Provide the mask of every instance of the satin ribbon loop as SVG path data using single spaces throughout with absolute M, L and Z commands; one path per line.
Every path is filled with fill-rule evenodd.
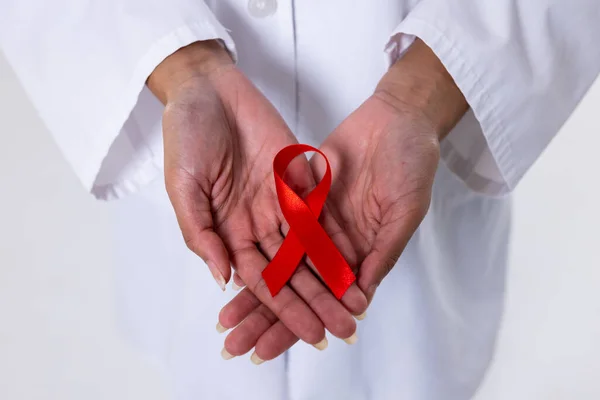
M 272 296 L 276 295 L 291 278 L 305 253 L 311 260 L 324 282 L 339 300 L 356 278 L 346 261 L 322 227 L 318 221 L 320 215 L 331 186 L 332 178 L 329 162 L 324 154 L 319 150 L 311 146 L 302 144 L 295 144 L 282 149 L 276 156 L 273 162 L 275 184 L 279 203 L 283 214 L 290 227 L 289 231 L 279 250 L 262 274 Z M 293 159 L 306 152 L 317 152 L 326 160 L 326 173 L 318 184 L 303 201 L 283 180 L 283 176 L 287 167 Z

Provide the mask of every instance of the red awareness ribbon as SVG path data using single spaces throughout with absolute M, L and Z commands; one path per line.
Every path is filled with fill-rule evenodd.
M 276 156 L 273 162 L 275 182 L 278 199 L 282 212 L 290 227 L 289 231 L 279 250 L 267 267 L 263 270 L 262 275 L 269 289 L 272 296 L 276 295 L 290 279 L 305 253 L 311 260 L 324 282 L 339 300 L 356 278 L 346 261 L 322 227 L 318 220 L 331 186 L 332 178 L 330 166 L 325 154 L 312 146 L 301 144 L 295 144 L 282 149 Z M 323 156 L 327 164 L 326 172 L 322 180 L 304 200 L 297 195 L 283 180 L 283 176 L 287 167 L 292 160 L 305 152 L 316 152 Z

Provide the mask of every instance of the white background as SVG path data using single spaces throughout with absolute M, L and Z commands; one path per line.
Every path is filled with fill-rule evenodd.
M 81 187 L 31 106 L 4 60 L 0 57 L 0 274 L 0 400 L 67 400 L 124 399 L 169 400 L 169 395 L 157 372 L 128 347 L 120 338 L 114 320 L 114 290 L 112 282 L 111 256 L 106 249 L 108 231 L 106 221 L 111 204 L 95 202 Z M 600 210 L 600 83 L 598 81 L 561 133 L 518 188 L 515 197 L 515 223 L 507 308 L 496 359 L 476 400 L 600 400 Z

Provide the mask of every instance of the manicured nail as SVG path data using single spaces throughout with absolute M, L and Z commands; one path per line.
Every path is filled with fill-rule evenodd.
M 232 283 L 232 288 L 234 291 L 238 291 L 244 287 L 242 286 L 238 286 L 235 281 L 234 279 Z
M 328 341 L 326 337 L 323 340 L 318 343 L 313 345 L 313 347 L 314 347 L 321 351 L 325 350 L 328 346 Z
M 218 333 L 223 333 L 227 331 L 229 329 L 227 328 L 226 328 L 219 323 L 221 322 L 218 322 L 216 326 L 216 329 Z
M 222 275 L 212 262 L 208 262 L 207 264 L 215 280 L 223 292 L 224 291 L 226 290 L 226 282 L 223 276 Z
M 344 340 L 347 344 L 351 345 L 355 344 L 358 340 L 358 337 L 356 333 L 353 334 L 353 335 L 348 338 L 344 339 Z
M 366 318 L 367 314 L 366 310 L 365 312 L 357 316 L 355 316 L 356 319 L 360 321 L 364 320 Z
M 255 353 L 257 352 L 253 352 L 253 354 L 251 356 L 251 360 L 255 365 L 259 365 L 263 363 L 264 361 Z
M 224 360 L 229 360 L 235 357 L 235 356 L 231 354 L 224 348 L 223 348 L 221 352 L 221 355 Z

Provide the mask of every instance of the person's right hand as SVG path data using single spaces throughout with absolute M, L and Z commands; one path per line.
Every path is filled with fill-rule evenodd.
M 288 145 L 298 143 L 277 111 L 233 64 L 228 54 L 216 41 L 196 43 L 181 49 L 162 62 L 149 78 L 148 86 L 166 106 L 163 117 L 166 188 L 187 246 L 207 263 L 213 276 L 223 291 L 231 276 L 231 264 L 259 301 L 238 302 L 220 320 L 223 327 L 232 328 L 245 318 L 246 334 L 235 341 L 236 345 L 223 352 L 225 358 L 242 354 L 251 349 L 261 333 L 278 319 L 282 322 L 274 325 L 271 331 L 286 348 L 299 338 L 320 348 L 326 346 L 324 326 L 334 335 L 344 338 L 351 336 L 357 328 L 352 315 L 307 268 L 301 268 L 277 296 L 272 298 L 260 274 L 283 241 L 286 224 L 278 205 L 271 164 L 277 152 Z M 287 178 L 298 191 L 308 191 L 314 184 L 313 175 L 305 157 L 300 157 L 287 168 Z M 353 313 L 360 314 L 366 309 L 366 298 L 355 284 L 345 297 L 345 304 Z

